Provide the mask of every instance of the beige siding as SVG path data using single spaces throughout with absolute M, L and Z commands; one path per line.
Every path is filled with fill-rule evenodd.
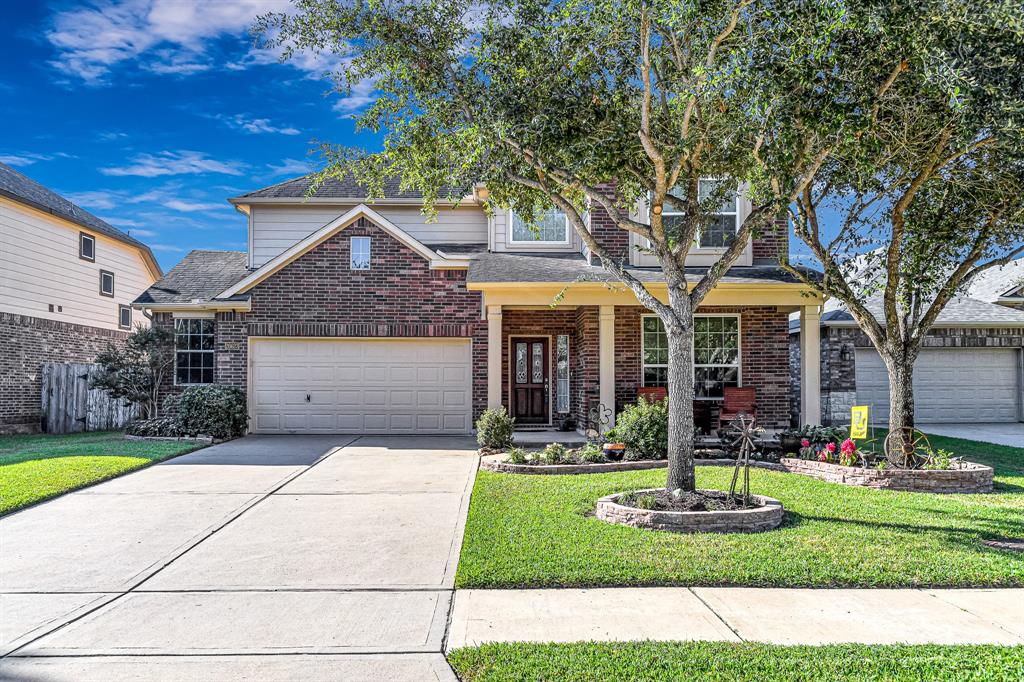
M 570 228 L 570 244 L 563 245 L 517 243 L 511 243 L 508 237 L 509 229 L 509 219 L 508 212 L 502 209 L 495 209 L 493 219 L 493 234 L 492 251 L 499 252 L 549 253 L 556 252 L 580 252 L 582 248 L 582 242 L 575 230 Z
M 251 206 L 251 258 L 253 267 L 259 267 L 352 208 L 354 204 L 347 205 Z M 440 208 L 435 222 L 429 223 L 417 206 L 370 205 L 373 209 L 424 244 L 487 243 L 487 216 L 478 205 L 464 205 L 457 208 Z
M 0 203 L 0 311 L 108 329 L 118 329 L 118 304 L 129 304 L 154 281 L 140 252 L 130 246 L 97 234 L 95 263 L 78 258 L 79 231 L 90 232 L 72 224 L 4 199 Z M 115 298 L 99 295 L 100 270 L 112 271 L 115 276 Z M 147 322 L 139 311 L 133 311 L 133 323 Z M 49 312 L 49 304 L 54 304 L 54 312 Z

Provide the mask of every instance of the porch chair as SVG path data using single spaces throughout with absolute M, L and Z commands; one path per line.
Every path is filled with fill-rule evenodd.
M 642 397 L 647 403 L 665 401 L 668 397 L 667 388 L 661 387 L 638 387 L 637 392 L 638 398 Z
M 747 417 L 756 418 L 756 390 L 752 387 L 725 387 L 724 392 L 724 397 L 719 414 L 719 427 L 724 425 L 742 415 Z

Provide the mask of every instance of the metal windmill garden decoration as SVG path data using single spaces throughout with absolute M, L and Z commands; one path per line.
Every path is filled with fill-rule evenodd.
M 763 434 L 763 429 L 756 426 L 754 417 L 740 414 L 723 429 L 720 436 L 729 449 L 736 449 L 737 455 L 729 490 L 729 498 L 733 500 L 741 500 L 742 506 L 748 508 L 751 504 L 751 495 L 749 478 L 750 464 L 750 456 L 756 449 L 755 438 Z M 738 483 L 741 487 L 737 494 Z

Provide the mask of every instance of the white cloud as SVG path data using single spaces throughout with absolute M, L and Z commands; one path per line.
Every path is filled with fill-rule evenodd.
M 371 79 L 366 79 L 351 87 L 350 91 L 341 97 L 332 107 L 335 112 L 346 114 L 355 115 L 374 102 L 377 98 L 375 94 L 375 81 Z
M 298 135 L 302 131 L 292 126 L 282 126 L 274 125 L 269 118 L 255 118 L 242 114 L 237 114 L 232 116 L 221 114 L 217 114 L 212 117 L 223 122 L 231 128 L 252 134 L 260 134 L 264 133 L 288 135 Z
M 191 212 L 217 210 L 227 209 L 231 207 L 225 204 L 210 202 L 193 202 L 176 199 L 171 199 L 163 203 L 164 207 L 183 212 Z
M 154 251 L 160 252 L 177 253 L 185 251 L 183 248 L 178 246 L 165 244 L 149 244 L 149 247 Z
M 156 237 L 158 233 L 154 231 L 145 229 L 132 229 L 131 232 L 132 236 L 146 238 L 151 238 Z
M 100 0 L 85 7 L 55 13 L 47 38 L 58 52 L 50 65 L 93 86 L 104 83 L 114 67 L 122 63 L 137 62 L 140 68 L 156 73 L 185 75 L 221 66 L 211 53 L 216 41 L 226 36 L 244 36 L 256 17 L 264 13 L 289 11 L 290 0 L 241 0 L 206 2 L 191 0 Z M 242 59 L 222 65 L 230 70 L 277 62 L 281 51 L 252 48 Z M 294 68 L 319 75 L 328 69 L 330 60 L 303 53 L 289 62 Z
M 270 171 L 269 177 L 273 177 L 285 175 L 304 175 L 310 173 L 313 169 L 309 162 L 302 160 L 289 158 L 284 160 L 279 164 L 267 164 Z
M 26 166 L 31 165 L 39 161 L 47 161 L 52 159 L 52 156 L 32 153 L 19 153 L 15 154 L 0 155 L 0 162 L 4 163 L 11 166 Z
M 205 153 L 187 150 L 177 151 L 164 151 L 157 154 L 140 154 L 134 157 L 129 165 L 101 168 L 99 169 L 102 174 L 110 176 L 130 176 L 153 177 L 171 175 L 213 173 L 232 175 L 242 175 L 242 170 L 237 162 L 223 162 L 208 158 Z

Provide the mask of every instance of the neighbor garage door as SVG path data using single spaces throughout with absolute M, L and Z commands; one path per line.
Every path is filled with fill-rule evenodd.
M 914 371 L 914 388 L 917 423 L 970 422 L 1014 422 L 1018 420 L 1018 351 L 1010 349 L 926 349 L 921 352 Z M 857 403 L 872 406 L 872 422 L 887 423 L 889 405 L 887 372 L 878 354 L 874 350 L 858 349 L 856 355 Z
M 421 434 L 467 433 L 471 432 L 471 352 L 469 339 L 373 339 L 287 340 L 254 339 L 252 345 L 253 428 L 258 433 Z

